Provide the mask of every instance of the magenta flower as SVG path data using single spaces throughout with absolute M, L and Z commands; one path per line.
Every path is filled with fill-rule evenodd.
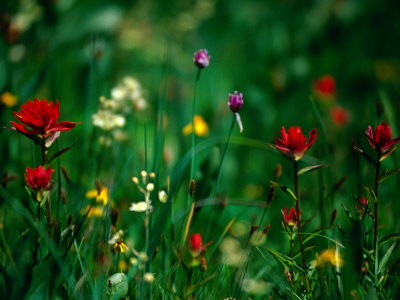
M 193 60 L 196 66 L 201 69 L 206 67 L 209 65 L 210 59 L 212 57 L 208 56 L 208 53 L 206 49 L 200 49 L 202 50 L 198 50 L 195 54 L 194 52 L 194 56 Z
M 242 107 L 243 103 L 243 95 L 241 92 L 239 95 L 237 91 L 235 91 L 234 94 L 229 94 L 229 100 L 228 105 L 232 112 L 236 113 L 240 111 Z

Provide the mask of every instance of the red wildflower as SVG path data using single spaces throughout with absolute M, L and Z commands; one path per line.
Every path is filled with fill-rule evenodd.
M 378 154 L 382 159 L 387 157 L 394 149 L 393 147 L 400 142 L 400 137 L 393 139 L 391 137 L 391 128 L 383 120 L 382 124 L 377 126 L 373 132 L 371 126 L 368 126 L 366 133 L 367 138 L 372 148 L 376 150 Z
M 15 127 L 11 127 L 11 129 L 16 130 L 28 136 L 33 135 L 38 135 L 42 138 L 46 138 L 58 132 L 62 131 L 71 130 L 76 124 L 81 123 L 67 122 L 68 121 L 56 123 L 60 115 L 58 99 L 54 106 L 52 101 L 47 102 L 45 98 L 41 101 L 35 98 L 33 102 L 29 100 L 26 104 L 21 105 L 21 110 L 13 113 L 16 119 L 23 124 L 12 121 L 10 123 Z
M 336 125 L 343 126 L 347 124 L 349 120 L 349 114 L 347 110 L 340 106 L 335 106 L 331 109 L 330 114 L 333 121 Z
M 211 244 L 211 241 L 203 245 L 201 235 L 198 233 L 194 234 L 189 237 L 189 250 L 191 254 L 193 257 L 197 257 L 205 251 L 209 244 Z
M 36 167 L 38 168 L 32 169 L 28 167 L 26 169 L 26 173 L 24 176 L 26 181 L 30 188 L 31 188 L 36 191 L 39 191 L 48 190 L 50 187 L 51 176 L 54 171 L 55 170 L 48 167 L 45 169 L 41 166 Z
M 329 75 L 325 75 L 320 78 L 314 81 L 313 85 L 313 89 L 316 95 L 322 99 L 329 100 L 333 99 L 335 97 L 336 93 L 336 82 L 333 76 Z
M 287 207 L 286 207 L 282 210 L 281 210 L 283 217 L 286 223 L 290 226 L 296 226 L 297 224 L 297 216 L 296 211 L 292 206 L 289 212 L 289 215 L 287 215 Z M 301 211 L 300 213 L 300 219 L 301 217 Z
M 301 131 L 300 127 L 296 126 L 297 127 L 290 127 L 287 134 L 284 127 L 281 128 L 282 139 L 276 137 L 276 148 L 285 155 L 295 159 L 296 161 L 300 160 L 308 149 L 314 142 L 316 138 L 317 133 L 317 129 L 312 129 L 310 132 L 308 144 L 306 137 L 304 137 Z
M 359 199 L 359 203 L 363 206 L 366 207 L 368 205 L 368 201 L 363 195 L 363 197 Z

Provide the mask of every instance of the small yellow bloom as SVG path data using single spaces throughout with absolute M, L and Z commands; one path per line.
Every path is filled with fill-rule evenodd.
M 12 107 L 10 106 L 15 106 L 18 102 L 18 98 L 14 95 L 8 92 L 5 92 L 1 94 L 0 98 L 2 103 L 7 106 Z
M 86 209 L 86 214 L 90 208 L 90 210 L 88 214 L 88 218 L 97 217 L 101 217 L 103 214 L 103 207 L 97 206 L 92 206 L 91 209 L 89 205 Z
M 86 198 L 96 198 L 96 202 L 102 202 L 104 206 L 107 204 L 108 200 L 108 188 L 103 186 L 101 188 L 100 194 L 97 189 L 87 191 L 86 196 Z
M 194 120 L 195 134 L 198 136 L 205 136 L 209 134 L 209 129 L 208 125 L 202 117 L 198 115 L 195 115 Z M 192 123 L 189 123 L 183 128 L 182 133 L 185 135 L 190 135 L 192 132 Z
M 340 257 L 338 252 L 337 254 L 336 251 L 332 249 L 328 249 L 323 251 L 320 255 L 317 254 L 316 260 L 312 262 L 312 265 L 319 267 L 327 266 L 325 264 L 329 263 L 336 267 L 339 267 L 343 265 L 343 261 Z
M 120 239 L 114 244 L 113 248 L 117 250 L 117 251 L 121 253 L 125 253 L 128 249 L 129 250 L 127 246 L 124 243 L 122 239 Z
M 125 261 L 121 260 L 120 262 L 119 260 L 119 267 L 122 272 L 126 271 L 127 269 L 127 265 Z

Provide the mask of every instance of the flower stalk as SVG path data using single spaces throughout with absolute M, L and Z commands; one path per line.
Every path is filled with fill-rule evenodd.
M 297 222 L 299 241 L 301 253 L 304 272 L 304 276 L 307 289 L 307 291 L 310 291 L 310 288 L 307 273 L 307 267 L 305 259 L 304 249 L 302 239 L 301 226 L 300 217 L 297 217 Z M 295 187 L 296 207 L 296 212 L 297 216 L 300 216 L 300 208 L 298 192 L 298 161 L 294 160 L 294 183 Z

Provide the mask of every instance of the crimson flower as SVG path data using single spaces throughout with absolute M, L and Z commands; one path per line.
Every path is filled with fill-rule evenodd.
M 41 166 L 36 167 L 38 168 L 32 169 L 28 167 L 26 169 L 26 174 L 24 174 L 25 181 L 26 181 L 29 187 L 38 192 L 41 191 L 45 190 L 49 190 L 51 187 L 50 183 L 51 179 L 51 176 L 55 169 L 51 169 L 50 166 L 45 169 Z
M 378 125 L 372 132 L 372 127 L 369 125 L 366 131 L 366 135 L 369 142 L 373 149 L 375 149 L 381 159 L 386 158 L 394 149 L 393 147 L 400 142 L 400 137 L 392 139 L 391 136 L 391 130 L 390 126 L 383 121 L 381 125 Z
M 329 75 L 325 75 L 318 79 L 313 82 L 313 89 L 316 95 L 322 99 L 329 100 L 333 99 L 335 97 L 336 93 L 336 82 L 333 76 Z
M 28 99 L 28 102 L 22 105 L 20 111 L 13 113 L 15 117 L 20 123 L 9 121 L 14 126 L 10 128 L 32 138 L 36 135 L 45 139 L 61 131 L 71 130 L 78 123 L 63 121 L 65 122 L 57 122 L 60 114 L 58 99 L 54 105 L 52 101 L 47 102 L 45 98 L 41 101 L 35 98 L 33 102 Z
M 193 257 L 197 257 L 202 254 L 211 243 L 211 241 L 203 245 L 201 234 L 197 233 L 192 235 L 189 238 L 189 250 L 191 254 Z
M 286 207 L 282 210 L 281 210 L 283 217 L 286 223 L 290 226 L 292 226 L 292 227 L 297 225 L 297 217 L 296 210 L 292 207 L 290 208 L 289 215 L 287 215 L 287 207 Z M 301 217 L 301 211 L 300 213 L 300 219 Z
M 289 127 L 288 134 L 283 126 L 281 129 L 282 139 L 276 137 L 276 148 L 285 155 L 297 161 L 301 159 L 310 146 L 314 143 L 317 134 L 317 130 L 313 129 L 310 131 L 308 144 L 306 137 L 304 137 L 299 126 L 293 127 Z

